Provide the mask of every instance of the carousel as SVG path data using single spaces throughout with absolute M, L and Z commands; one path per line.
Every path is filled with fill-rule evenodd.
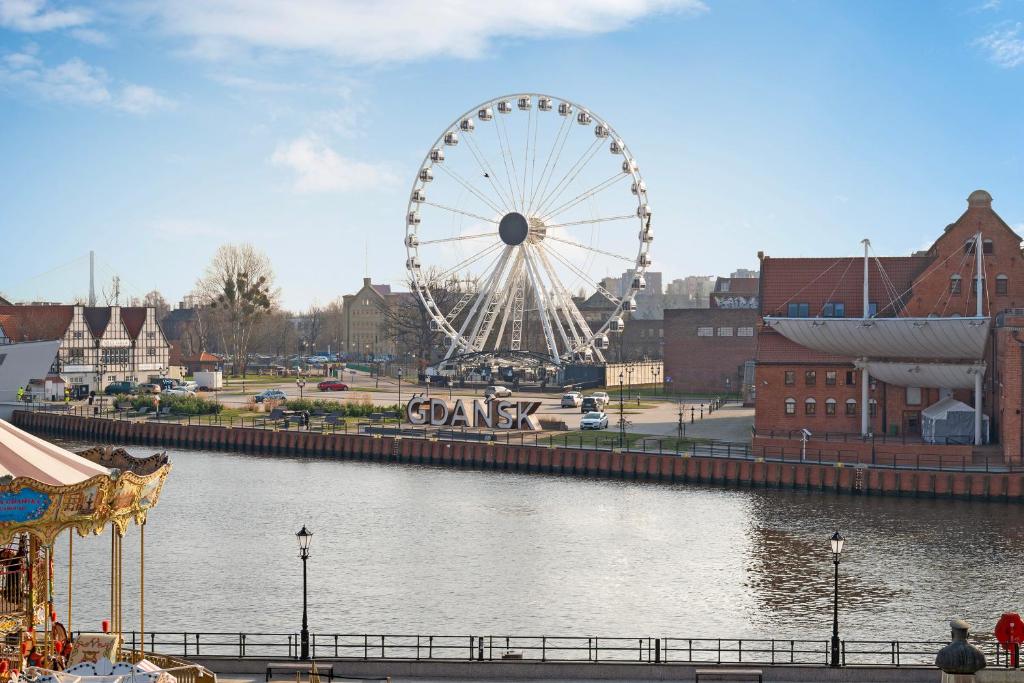
M 149 511 L 155 506 L 171 467 L 165 453 L 138 460 L 121 449 L 95 447 L 77 454 L 39 438 L 0 419 L 0 680 L 32 680 L 40 683 L 132 679 L 155 681 L 214 679 L 212 675 L 196 666 L 143 652 L 145 625 L 144 597 L 145 577 L 145 525 Z M 110 529 L 109 619 L 103 620 L 101 632 L 73 632 L 73 587 L 75 539 L 101 535 Z M 139 644 L 135 649 L 123 647 L 122 574 L 122 542 L 133 523 L 139 530 Z M 55 603 L 54 556 L 60 552 L 67 552 L 66 604 Z

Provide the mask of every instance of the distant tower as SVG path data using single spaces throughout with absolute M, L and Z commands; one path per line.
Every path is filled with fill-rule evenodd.
M 90 250 L 89 254 L 90 258 L 89 285 L 89 293 L 88 302 L 90 307 L 96 307 L 95 282 L 94 278 L 95 262 L 95 256 L 94 251 Z

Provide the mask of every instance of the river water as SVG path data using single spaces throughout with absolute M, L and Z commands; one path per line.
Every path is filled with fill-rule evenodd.
M 146 630 L 297 632 L 301 613 L 301 567 L 294 533 L 305 523 L 314 533 L 309 562 L 310 630 L 319 633 L 364 633 L 786 638 L 826 639 L 831 632 L 832 566 L 828 538 L 837 526 L 848 539 L 841 563 L 841 635 L 848 639 L 948 639 L 948 617 L 963 614 L 982 631 L 991 630 L 1001 611 L 1022 609 L 1019 577 L 1024 537 L 1016 505 L 842 496 L 766 490 L 736 490 L 297 458 L 170 450 L 173 470 L 146 528 Z M 74 542 L 74 629 L 97 629 L 108 605 L 109 533 Z M 124 541 L 125 628 L 136 628 L 138 528 L 134 526 Z M 67 537 L 56 542 L 58 610 L 65 613 Z M 133 446 L 136 456 L 151 453 Z

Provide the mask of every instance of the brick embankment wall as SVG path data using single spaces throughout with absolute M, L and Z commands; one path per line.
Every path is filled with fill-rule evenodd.
M 739 488 L 762 487 L 857 494 L 1024 502 L 1024 472 L 958 472 L 839 466 L 828 464 L 771 461 L 760 458 L 748 459 L 589 450 L 529 445 L 522 446 L 476 442 L 444 441 L 363 435 L 186 425 L 167 422 L 114 420 L 41 412 L 15 411 L 14 424 L 33 432 L 104 443 L 243 452 L 259 454 L 305 455 L 367 461 L 433 465 L 460 468 L 735 487 Z

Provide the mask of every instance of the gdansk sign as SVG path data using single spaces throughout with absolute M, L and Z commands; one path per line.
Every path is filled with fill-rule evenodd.
M 481 427 L 503 429 L 540 430 L 539 426 L 533 415 L 541 406 L 541 401 L 515 401 L 495 400 L 483 401 L 474 399 L 468 408 L 462 399 L 457 399 L 451 407 L 443 399 L 415 397 L 408 402 L 406 409 L 408 421 L 414 425 Z

